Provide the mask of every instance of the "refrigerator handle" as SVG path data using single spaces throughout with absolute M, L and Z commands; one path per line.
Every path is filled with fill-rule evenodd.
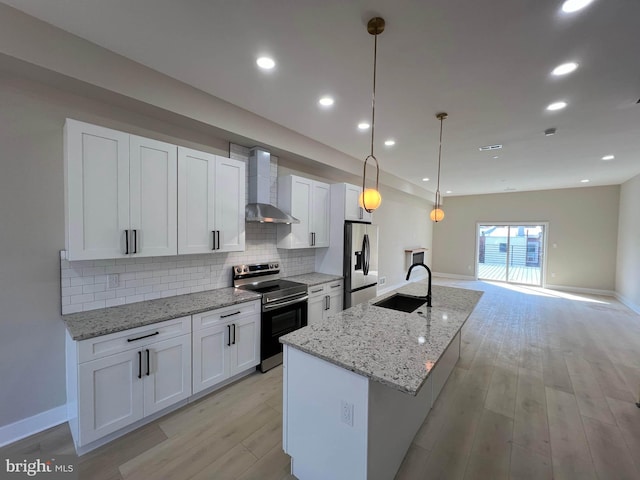
M 369 270 L 370 254 L 370 247 L 368 234 L 365 234 L 363 238 L 363 255 L 364 259 L 363 264 L 363 272 L 365 276 L 368 275 Z

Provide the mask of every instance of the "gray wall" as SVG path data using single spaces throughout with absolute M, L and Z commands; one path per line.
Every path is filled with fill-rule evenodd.
M 616 280 L 616 292 L 623 301 L 640 313 L 640 215 L 639 211 L 640 203 L 640 175 L 639 175 L 621 185 L 620 200 Z
M 546 283 L 551 285 L 609 291 L 614 291 L 618 221 L 619 186 L 604 186 L 556 190 L 454 197 L 448 198 L 444 201 L 445 220 L 434 226 L 433 241 L 433 263 L 435 272 L 466 276 L 475 276 L 476 244 L 476 221 L 489 224 L 503 222 L 549 222 Z M 553 271 L 555 278 L 550 277 Z

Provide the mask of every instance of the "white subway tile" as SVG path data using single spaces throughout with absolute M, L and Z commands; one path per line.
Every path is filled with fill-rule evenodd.
M 106 284 L 102 283 L 103 284 L 87 285 L 86 285 L 82 287 L 83 291 L 82 293 L 88 294 L 89 293 L 102 292 L 106 290 Z
M 150 278 L 147 278 L 143 280 L 143 285 L 156 285 L 162 283 L 162 279 L 158 277 L 154 277 Z
M 70 297 L 65 297 L 64 295 L 61 299 L 61 303 L 63 306 L 68 305 L 70 305 Z
M 175 282 L 176 280 L 176 275 L 170 275 L 162 277 L 161 276 L 162 282 L 163 283 L 168 283 Z
M 147 285 L 149 286 L 141 286 L 136 288 L 136 294 L 143 294 L 152 293 L 153 289 L 152 285 Z
M 107 268 L 103 266 L 101 267 L 91 267 L 83 268 L 82 271 L 82 276 L 106 274 L 105 273 L 105 269 Z
M 84 302 L 82 306 L 84 311 L 99 309 L 104 308 L 106 307 L 105 300 L 101 300 L 92 302 L 85 303 Z
M 176 276 L 176 281 L 178 281 L 178 282 L 190 280 L 190 274 L 181 274 Z
M 79 294 L 81 295 L 76 295 L 70 296 L 70 303 L 73 304 L 77 304 L 88 303 L 94 301 L 94 295 L 92 294 Z M 73 288 L 75 287 L 70 287 Z
M 119 288 L 115 290 L 116 297 L 124 297 L 132 295 L 136 294 L 135 293 L 135 288 Z
M 61 293 L 62 297 L 69 297 L 73 295 L 81 295 L 83 292 L 83 287 L 81 286 L 73 286 L 71 287 L 65 287 L 61 289 Z
M 116 294 L 115 290 L 108 290 L 110 291 L 96 292 L 94 295 L 96 301 L 99 300 L 107 300 L 116 298 Z
M 125 283 L 125 287 L 128 288 L 139 287 L 143 285 L 143 280 L 141 279 L 135 279 L 133 280 L 126 280 Z
M 70 278 L 61 278 L 61 288 L 67 287 L 71 286 Z
M 173 282 L 169 284 L 169 289 L 178 289 L 184 287 L 183 282 Z
M 62 308 L 62 314 L 64 315 L 73 313 L 82 312 L 82 304 L 77 304 L 73 305 L 63 305 Z
M 112 266 L 107 266 L 105 270 L 106 275 L 107 274 L 123 273 L 127 270 L 125 265 L 114 265 Z
M 106 274 L 104 275 L 98 275 L 94 276 L 94 283 L 97 284 L 106 284 L 107 282 L 107 276 Z
M 204 287 L 202 286 L 194 286 L 190 287 L 190 293 L 195 293 L 199 292 L 204 291 Z
M 152 292 L 154 293 L 150 293 L 144 294 L 144 299 L 145 301 L 150 300 L 161 298 L 161 293 L 159 292 Z
M 176 290 L 166 290 L 162 292 L 162 298 L 165 298 L 175 296 L 177 295 Z
M 149 271 L 141 271 L 143 272 L 138 272 L 135 274 L 135 278 L 138 279 L 144 279 L 153 277 L 153 272 Z
M 167 283 L 163 283 L 161 284 L 157 284 L 153 285 L 153 292 L 161 292 L 169 290 L 169 286 Z
M 168 276 L 168 269 L 163 269 L 161 270 L 157 270 L 153 271 L 153 277 L 159 277 Z
M 125 303 L 127 304 L 139 302 L 144 301 L 144 295 L 140 294 L 141 295 L 137 295 L 127 296 L 125 299 Z
M 116 306 L 125 304 L 125 298 L 121 297 L 120 298 L 108 299 L 105 302 L 106 307 Z
M 95 260 L 93 266 L 97 267 L 102 266 L 113 266 L 116 264 L 115 259 L 106 259 L 102 260 Z
M 191 293 L 189 287 L 184 287 L 182 288 L 178 288 L 176 291 L 177 295 L 182 295 Z
M 78 286 L 89 285 L 94 283 L 94 276 L 89 276 L 87 277 L 76 277 L 69 279 L 70 281 L 70 286 L 75 287 L 73 286 Z

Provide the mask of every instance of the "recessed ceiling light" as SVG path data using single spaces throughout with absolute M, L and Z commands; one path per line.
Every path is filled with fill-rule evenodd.
M 566 0 L 562 6 L 562 11 L 566 13 L 572 13 L 580 10 L 588 6 L 594 0 Z
M 370 128 L 370 124 L 366 122 L 362 122 L 358 124 L 358 129 L 361 130 L 366 130 Z
M 428 177 L 424 177 L 423 179 L 422 177 L 422 181 L 427 182 L 430 180 Z
M 546 109 L 550 111 L 555 111 L 563 109 L 567 106 L 567 103 L 563 101 L 558 101 L 560 102 L 551 103 L 553 104 L 548 105 Z
M 602 157 L 602 160 L 607 161 L 613 160 L 616 157 L 613 155 L 606 155 Z
M 499 157 L 500 156 L 496 155 L 492 157 L 494 159 L 498 159 Z
M 275 62 L 272 58 L 268 57 L 259 57 L 256 61 L 257 65 L 262 69 L 265 70 L 270 70 L 274 68 L 275 66 Z
M 555 76 L 562 76 L 571 73 L 577 69 L 578 65 L 578 64 L 574 62 L 570 62 L 568 63 L 562 64 L 553 69 L 551 73 Z
M 334 104 L 334 100 L 333 98 L 328 96 L 323 96 L 325 97 L 321 97 L 318 102 L 321 106 L 328 107 L 333 105 Z
M 449 194 L 454 193 L 450 190 L 447 190 L 445 193 Z
M 588 179 L 583 179 L 579 182 L 584 183 L 589 183 L 590 180 Z
M 480 152 L 481 151 L 485 151 L 498 150 L 503 148 L 503 145 L 499 144 L 494 144 L 496 145 L 490 145 L 479 147 Z
M 549 128 L 544 131 L 545 136 L 551 136 L 555 135 L 557 131 L 556 128 Z
M 384 142 L 385 146 L 392 146 L 396 144 L 395 140 L 391 139 L 389 139 Z

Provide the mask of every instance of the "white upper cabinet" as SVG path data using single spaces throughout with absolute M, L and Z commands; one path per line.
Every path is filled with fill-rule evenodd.
M 243 251 L 245 247 L 245 163 L 73 120 L 68 118 L 65 125 L 65 229 L 67 257 L 70 261 L 130 257 L 166 256 L 180 254 Z
M 67 119 L 65 126 L 65 164 L 66 242 L 69 260 L 82 260 L 142 256 L 173 255 L 177 254 L 176 223 L 177 187 L 176 171 L 177 165 L 177 147 L 166 143 L 139 137 L 106 128 Z
M 125 233 L 129 235 L 130 218 L 129 205 L 129 134 L 68 119 L 65 125 L 65 231 L 66 245 L 69 260 L 116 258 L 125 256 Z
M 298 219 L 301 223 L 288 225 L 279 223 L 277 227 L 278 239 L 278 247 L 287 249 L 329 247 L 330 207 L 330 188 L 328 184 L 297 176 L 290 175 L 278 178 L 278 206 L 286 212 Z
M 336 186 L 339 190 L 344 189 L 344 220 L 372 222 L 372 213 L 370 213 L 365 210 L 359 204 L 359 197 L 362 191 L 362 187 L 360 186 L 348 184 L 337 184 Z
M 131 135 L 130 140 L 130 227 L 133 233 L 133 256 L 158 256 L 175 255 L 177 251 L 177 147 L 163 142 Z
M 178 152 L 178 254 L 243 251 L 245 247 L 245 226 L 244 217 L 245 195 L 245 166 L 244 162 L 221 157 L 215 155 L 186 148 L 179 147 Z

